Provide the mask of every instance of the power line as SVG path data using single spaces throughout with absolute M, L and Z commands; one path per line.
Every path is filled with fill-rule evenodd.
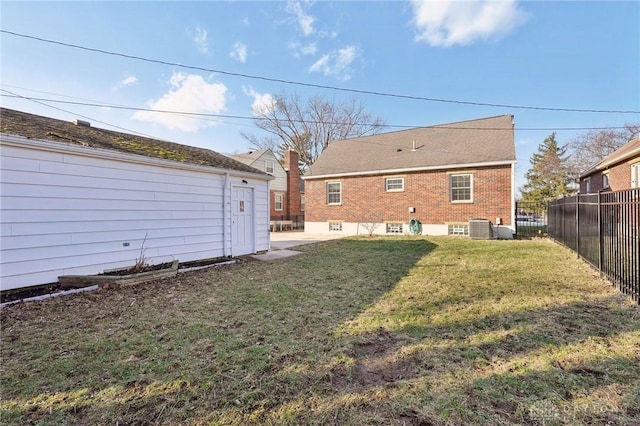
M 187 116 L 194 119 L 206 119 L 203 117 L 247 120 L 268 120 L 259 117 L 251 116 L 230 115 L 206 113 L 180 111 L 162 110 L 109 104 L 69 101 L 44 98 L 34 98 L 16 94 L 3 89 L 0 90 L 11 94 L 0 94 L 3 97 L 19 98 L 41 103 L 48 102 L 74 105 L 91 107 L 110 108 L 123 110 L 153 112 L 157 113 Z M 408 125 L 384 124 L 379 127 L 404 129 L 425 128 L 440 128 L 452 130 L 466 130 L 513 131 L 512 127 L 501 128 L 453 127 L 449 124 L 439 125 Z M 623 126 L 610 126 L 608 127 L 573 127 L 535 128 L 515 128 L 519 131 L 574 131 L 620 129 L 627 128 Z M 308 120 L 292 120 L 293 122 L 310 124 L 314 123 L 327 124 L 351 124 L 345 123 Z M 355 124 L 371 126 L 373 123 L 357 123 Z M 239 123 L 228 123 L 235 125 L 243 125 Z M 107 123 L 103 123 L 113 127 L 117 127 Z M 49 105 L 45 105 L 54 108 L 56 108 Z
M 27 97 L 11 92 L 5 89 L 0 89 L 0 91 L 7 92 L 13 97 L 21 98 L 27 100 L 34 102 L 53 109 L 73 115 L 77 117 L 81 117 L 107 126 L 126 131 L 127 132 L 137 134 L 144 137 L 153 138 L 153 137 L 148 135 L 118 126 L 105 122 L 80 114 L 75 113 L 64 109 L 47 104 L 41 100 Z
M 182 68 L 256 80 L 266 81 L 292 85 L 368 95 L 442 103 L 503 108 L 533 110 L 564 112 L 597 113 L 620 114 L 640 114 L 639 110 L 609 110 L 587 109 L 563 108 L 545 107 L 491 103 L 455 100 L 389 93 L 315 84 L 275 78 L 266 77 L 189 65 L 115 52 L 47 39 L 0 29 L 1 33 L 57 45 L 114 56 L 130 59 Z
M 103 101 L 97 101 L 90 99 L 65 95 L 57 93 L 37 90 L 18 86 L 14 86 L 0 83 L 0 86 L 15 88 L 17 89 L 56 96 L 87 101 L 86 103 L 65 101 L 55 99 L 37 98 L 33 98 L 15 93 L 6 90 L 0 89 L 1 90 L 12 94 L 8 95 L 0 94 L 0 96 L 19 98 L 27 100 L 60 103 L 64 103 L 75 104 L 83 106 L 92 106 L 116 109 L 136 110 L 132 107 L 128 107 Z M 229 122 L 217 119 L 211 119 L 207 117 L 192 116 L 189 118 L 206 121 L 248 127 L 255 127 L 255 126 L 239 123 Z M 176 115 L 184 115 L 188 116 L 192 113 L 184 112 L 175 112 Z M 155 110 L 139 108 L 140 111 L 155 111 Z M 117 127 L 118 126 L 107 124 L 113 127 Z M 45 106 L 53 107 L 49 105 Z M 140 135 L 147 136 L 142 134 Z

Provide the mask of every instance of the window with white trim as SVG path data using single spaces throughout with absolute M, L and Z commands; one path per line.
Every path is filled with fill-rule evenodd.
M 265 161 L 265 172 L 269 174 L 274 174 L 274 162 L 272 161 L 267 161 L 269 160 Z
M 467 224 L 449 224 L 448 227 L 448 235 L 452 235 L 467 236 L 469 235 L 469 225 Z
M 472 192 L 473 194 L 473 183 L 472 174 L 451 174 L 450 177 L 450 194 L 451 202 L 473 202 Z
M 388 192 L 400 192 L 404 190 L 404 178 L 400 177 L 400 178 L 395 177 L 397 178 L 386 178 L 385 181 L 385 190 Z
M 275 194 L 274 207 L 275 210 L 278 211 L 282 211 L 283 209 L 283 194 Z
M 591 179 L 592 178 L 588 177 L 584 180 L 585 184 L 585 192 L 587 193 L 591 193 Z
M 604 172 L 602 176 L 602 182 L 603 188 L 608 188 L 610 185 L 609 178 L 609 174 L 608 172 Z
M 327 192 L 327 204 L 337 205 L 341 204 L 341 182 L 327 182 L 326 186 Z
M 328 222 L 329 227 L 329 231 L 342 231 L 342 222 Z
M 389 234 L 403 234 L 403 223 L 387 223 L 386 226 L 386 233 Z

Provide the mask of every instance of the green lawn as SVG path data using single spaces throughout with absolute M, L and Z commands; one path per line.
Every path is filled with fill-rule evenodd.
M 474 241 L 464 238 L 364 238 L 338 240 L 298 247 L 304 254 L 267 263 L 248 259 L 231 266 L 183 274 L 176 278 L 134 287 L 105 290 L 2 308 L 0 424 L 84 424 L 88 425 L 177 424 L 351 424 L 355 425 L 562 424 L 640 424 L 640 309 L 579 262 L 574 254 L 548 241 Z

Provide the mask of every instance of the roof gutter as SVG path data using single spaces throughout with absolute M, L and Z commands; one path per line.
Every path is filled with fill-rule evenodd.
M 475 167 L 484 167 L 510 165 L 515 165 L 517 160 L 502 160 L 504 161 L 487 162 L 446 165 L 439 165 L 435 166 L 404 168 L 372 170 L 368 171 L 325 174 L 321 175 L 308 175 L 302 176 L 303 180 L 341 177 L 378 175 L 383 174 L 390 174 L 414 172 L 440 170 L 445 170 Z
M 619 157 L 616 157 L 609 160 L 605 161 L 600 164 L 596 166 L 596 169 L 601 170 L 608 168 L 613 165 L 639 155 L 640 155 L 640 146 L 632 150 Z
M 0 140 L 2 145 L 9 146 L 25 147 L 58 153 L 67 154 L 71 154 L 104 159 L 109 159 L 137 164 L 153 165 L 163 167 L 208 173 L 223 174 L 230 172 L 235 176 L 261 180 L 272 180 L 276 177 L 266 174 L 249 172 L 232 169 L 227 169 L 211 166 L 168 160 L 136 154 L 132 154 L 98 148 L 79 146 L 45 140 L 33 139 L 2 133 L 0 133 Z
M 597 163 L 586 170 L 579 175 L 579 178 L 585 178 L 599 171 L 604 171 L 616 164 L 635 157 L 640 156 L 640 146 L 620 156 L 617 156 L 605 161 L 604 160 L 600 163 Z

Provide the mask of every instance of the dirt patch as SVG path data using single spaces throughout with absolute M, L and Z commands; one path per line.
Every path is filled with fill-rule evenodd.
M 149 265 L 135 266 L 121 269 L 111 270 L 96 275 L 99 276 L 124 276 L 141 273 L 161 270 L 166 269 L 170 269 L 172 266 L 172 262 L 163 263 L 154 265 Z
M 0 303 L 14 302 L 45 295 L 53 295 L 64 292 L 66 290 L 60 282 L 55 282 L 42 285 L 0 292 Z M 172 261 L 154 265 L 145 265 L 142 267 L 132 267 L 107 271 L 96 275 L 97 276 L 112 276 L 116 277 L 163 270 L 172 268 Z M 231 258 L 211 258 L 181 263 L 179 265 L 179 269 L 187 269 L 227 263 Z M 83 284 L 78 286 L 78 288 L 87 287 L 93 284 Z
M 0 303 L 12 302 L 22 300 L 33 297 L 56 293 L 61 291 L 60 283 L 56 282 L 38 286 L 20 289 L 8 290 L 0 293 Z
M 421 363 L 417 358 L 403 354 L 399 349 L 408 342 L 385 330 L 379 330 L 378 332 L 365 335 L 362 341 L 356 344 L 351 355 L 355 360 L 354 366 L 348 371 L 336 373 L 333 378 L 334 384 L 344 387 L 355 387 L 393 386 L 399 381 L 411 379 L 417 377 Z

